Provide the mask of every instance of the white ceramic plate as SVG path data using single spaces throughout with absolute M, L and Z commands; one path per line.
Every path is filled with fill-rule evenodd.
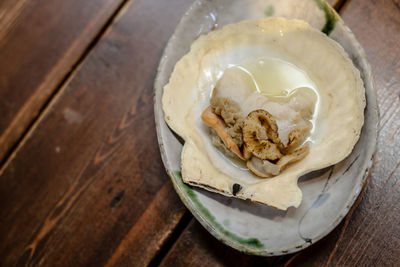
M 365 181 L 375 150 L 379 117 L 376 101 L 376 94 L 370 68 L 363 50 L 351 32 L 333 9 L 325 2 L 320 0 L 198 0 L 186 12 L 168 43 L 160 63 L 155 84 L 155 115 L 158 138 L 163 162 L 178 194 L 184 203 L 204 227 L 215 237 L 231 247 L 250 254 L 269 256 L 296 252 L 314 243 L 329 233 L 345 216 L 357 197 Z M 312 26 L 321 30 L 342 45 L 360 71 L 366 91 L 367 105 L 365 112 L 365 121 L 360 138 L 351 155 L 336 165 L 307 175 L 299 179 L 299 185 L 303 193 L 303 200 L 298 208 L 290 208 L 286 211 L 280 211 L 267 206 L 237 199 L 230 198 L 196 188 L 189 187 L 183 183 L 180 174 L 180 158 L 182 147 L 181 141 L 166 125 L 161 105 L 163 87 L 167 84 L 175 63 L 188 52 L 193 41 L 203 34 L 227 24 L 234 23 L 244 20 L 257 19 L 268 16 L 292 18 L 305 20 Z

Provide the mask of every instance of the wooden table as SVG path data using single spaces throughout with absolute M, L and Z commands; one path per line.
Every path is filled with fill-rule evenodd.
M 399 208 L 400 174 L 400 0 L 330 0 L 365 49 L 375 75 L 381 118 L 377 154 L 366 186 L 348 215 L 332 233 L 307 249 L 296 254 L 279 257 L 267 258 L 244 255 L 220 243 L 204 230 L 183 205 L 174 191 L 160 159 L 153 116 L 153 83 L 162 51 L 180 18 L 194 0 L 70 0 L 66 1 L 2 0 L 0 4 L 0 260 L 0 266 L 28 265 L 57 266 L 140 266 L 144 265 L 185 266 L 191 265 L 214 266 L 280 265 L 289 266 L 307 265 L 356 266 L 400 266 L 400 212 Z

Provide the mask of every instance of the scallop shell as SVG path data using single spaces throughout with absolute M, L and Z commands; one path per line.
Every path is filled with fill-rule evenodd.
M 284 210 L 291 206 L 297 207 L 301 204 L 302 193 L 297 184 L 298 178 L 306 173 L 324 168 L 337 163 L 349 155 L 358 139 L 364 121 L 365 91 L 359 72 L 341 46 L 322 33 L 312 28 L 304 21 L 279 18 L 267 18 L 261 20 L 241 22 L 227 26 L 200 37 L 194 42 L 189 53 L 184 56 L 176 65 L 168 83 L 164 88 L 162 103 L 166 121 L 171 128 L 185 140 L 181 157 L 182 177 L 184 182 L 210 191 L 266 204 Z M 320 97 L 319 110 L 313 134 L 313 143 L 308 154 L 304 159 L 288 168 L 275 178 L 261 179 L 255 177 L 246 170 L 240 170 L 225 158 L 212 146 L 207 129 L 200 119 L 201 112 L 208 106 L 211 93 L 222 72 L 232 64 L 240 64 L 244 59 L 256 58 L 260 56 L 277 57 L 292 63 L 306 72 L 317 86 Z

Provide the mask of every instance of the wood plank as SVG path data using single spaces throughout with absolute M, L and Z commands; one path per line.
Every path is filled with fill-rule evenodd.
M 48 99 L 55 91 L 57 87 L 74 65 L 93 39 L 99 32 L 110 17 L 124 1 L 91 0 L 83 1 L 78 0 L 62 1 L 45 0 L 41 1 L 25 0 L 5 0 L 0 2 L 0 113 L 2 117 L 0 121 L 0 163 L 26 130 Z
M 162 52 L 177 23 L 192 1 L 188 0 L 161 1 L 155 0 L 135 0 L 98 43 L 70 82 L 64 86 L 35 125 L 0 176 L 0 253 L 1 265 L 8 266 L 21 265 L 70 266 L 93 265 L 138 266 L 147 265 L 160 250 L 182 217 L 186 210 L 174 191 L 160 159 L 154 123 L 153 106 L 153 81 Z
M 331 233 L 320 241 L 303 251 L 293 255 L 270 258 L 264 258 L 242 255 L 230 248 L 221 244 L 207 233 L 197 222 L 193 222 L 188 226 L 167 255 L 161 265 L 166 266 L 185 266 L 189 265 L 210 266 L 250 266 L 254 265 L 317 266 L 398 266 L 400 262 L 400 227 L 398 223 L 400 216 L 399 204 L 400 178 L 400 103 L 400 6 L 398 1 L 383 0 L 373 1 L 352 0 L 342 11 L 344 19 L 365 49 L 374 72 L 378 91 L 381 116 L 381 127 L 379 135 L 377 154 L 370 173 L 369 182 L 357 202 L 343 222 Z

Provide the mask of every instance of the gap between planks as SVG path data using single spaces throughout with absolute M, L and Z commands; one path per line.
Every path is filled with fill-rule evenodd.
M 151 260 L 147 266 L 152 267 L 159 266 L 162 261 L 168 253 L 184 231 L 186 230 L 189 224 L 193 219 L 192 215 L 188 209 L 186 209 L 182 217 L 167 239 L 156 254 Z
M 41 121 L 49 111 L 58 98 L 75 75 L 86 60 L 91 52 L 118 18 L 125 13 L 125 12 L 134 0 L 124 0 L 114 11 L 84 50 L 77 60 L 72 66 L 70 70 L 61 80 L 40 109 L 37 116 L 30 122 L 25 130 L 9 150 L 2 161 L 0 161 L 0 176 L 1 176 L 15 156 L 32 134 Z
M 346 5 L 352 0 L 338 0 L 333 4 L 333 8 L 338 12 L 336 13 L 341 14 L 344 10 Z

